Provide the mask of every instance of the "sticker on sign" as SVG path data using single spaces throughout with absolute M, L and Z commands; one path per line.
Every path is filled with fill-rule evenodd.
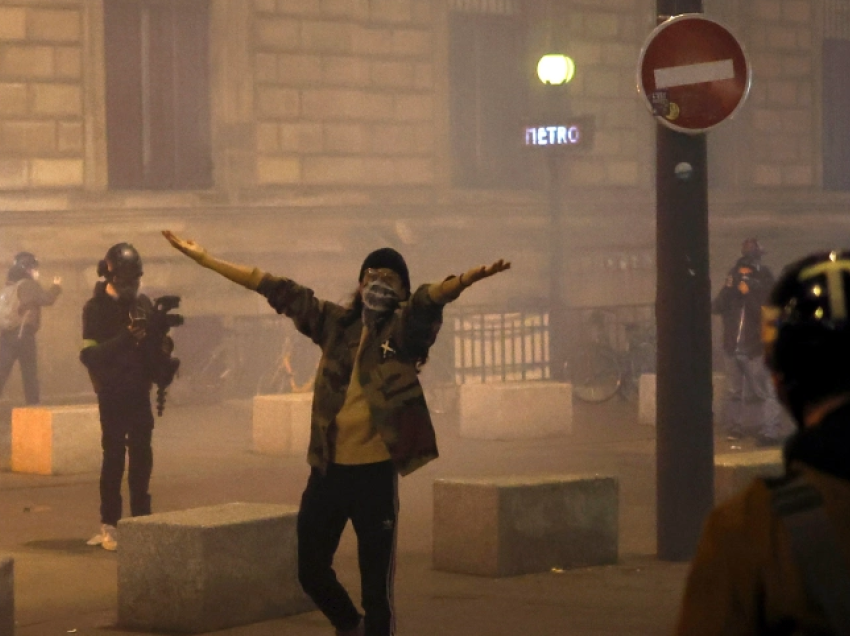
M 665 68 L 654 70 L 656 89 L 662 89 L 735 78 L 733 62 L 730 58 L 722 61 L 709 62 Z

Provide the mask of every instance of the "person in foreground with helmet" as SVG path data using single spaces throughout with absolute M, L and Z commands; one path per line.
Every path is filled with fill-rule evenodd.
M 6 285 L 0 294 L 0 394 L 1 396 L 16 359 L 20 366 L 26 405 L 35 405 L 40 403 L 40 392 L 37 368 L 37 355 L 36 334 L 41 324 L 41 307 L 53 305 L 61 292 L 61 277 L 54 277 L 52 286 L 45 290 L 39 282 L 39 263 L 34 254 L 27 252 L 21 252 L 16 255 L 7 275 Z
M 728 441 L 737 441 L 748 435 L 754 435 L 757 446 L 777 446 L 781 444 L 782 436 L 780 418 L 781 410 L 763 360 L 763 346 L 760 335 L 761 310 L 774 283 L 773 273 L 762 263 L 761 257 L 765 253 L 757 239 L 749 238 L 742 242 L 741 256 L 728 273 L 724 286 L 713 300 L 712 313 L 721 315 L 723 328 L 722 343 L 726 381 L 724 412 L 724 426 Z
M 322 354 L 315 382 L 308 460 L 312 470 L 301 501 L 297 526 L 300 584 L 341 636 L 388 636 L 395 633 L 393 593 L 398 506 L 398 475 L 408 475 L 438 456 L 435 434 L 417 375 L 441 326 L 444 305 L 458 297 L 470 285 L 508 269 L 511 263 L 500 260 L 489 266 L 480 266 L 436 284 L 422 285 L 411 293 L 408 268 L 401 254 L 387 247 L 369 253 L 359 269 L 357 291 L 350 306 L 343 306 L 315 298 L 313 291 L 287 278 L 273 276 L 254 268 L 235 265 L 215 259 L 197 244 L 165 231 L 164 235 L 174 247 L 203 266 L 266 297 L 272 308 L 292 319 L 297 329 L 321 348 Z M 338 581 L 331 564 L 343 531 L 350 518 L 357 536 L 364 617 Z
M 787 267 L 774 289 L 764 312 L 765 357 L 782 403 L 796 421 L 798 430 L 784 446 L 785 475 L 779 479 L 757 480 L 744 492 L 715 508 L 706 523 L 688 579 L 676 633 L 682 636 L 789 634 L 850 634 L 850 363 L 850 251 L 813 254 Z
M 80 359 L 87 369 L 97 396 L 101 423 L 103 456 L 100 480 L 100 506 L 101 530 L 86 543 L 112 551 L 117 549 L 117 524 L 123 513 L 121 489 L 125 467 L 125 451 L 129 460 L 128 479 L 131 516 L 139 516 L 151 514 L 151 499 L 149 488 L 153 459 L 151 443 L 154 424 L 150 393 L 163 368 L 171 368 L 171 351 L 173 344 L 163 332 L 153 343 L 154 328 L 150 318 L 156 314 L 153 302 L 139 291 L 143 268 L 139 252 L 130 243 L 119 243 L 109 248 L 104 259 L 99 262 L 97 273 L 106 280 L 96 283 L 93 295 L 85 304 L 82 315 L 83 343 Z

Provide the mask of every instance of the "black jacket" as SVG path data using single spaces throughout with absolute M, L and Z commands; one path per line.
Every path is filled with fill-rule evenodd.
M 93 297 L 86 302 L 82 315 L 84 345 L 79 358 L 87 368 L 98 398 L 111 397 L 117 398 L 149 394 L 152 387 L 152 376 L 146 356 L 146 349 L 132 337 L 128 329 L 130 322 L 130 311 L 136 302 L 149 314 L 153 303 L 142 293 L 133 301 L 114 298 L 106 294 L 106 282 L 99 282 L 95 285 Z
M 764 479 L 756 479 L 746 490 L 717 506 L 708 519 L 691 566 L 676 634 L 683 636 L 750 636 L 790 634 L 830 634 L 823 609 L 810 598 L 787 529 L 772 505 L 772 491 Z M 819 492 L 838 543 L 839 553 L 833 554 L 835 559 L 850 567 L 850 405 L 845 405 L 826 416 L 818 425 L 804 429 L 788 440 L 784 452 L 789 478 L 798 473 Z
M 723 349 L 728 355 L 738 353 L 752 358 L 763 354 L 763 346 L 761 338 L 761 308 L 765 303 L 774 284 L 774 277 L 770 270 L 763 265 L 741 258 L 729 272 L 728 276 L 732 281 L 732 285 L 725 284 L 712 302 L 712 313 L 721 315 L 723 327 Z M 737 289 L 742 277 L 739 270 L 744 267 L 754 270 L 744 278 L 750 292 L 744 295 Z

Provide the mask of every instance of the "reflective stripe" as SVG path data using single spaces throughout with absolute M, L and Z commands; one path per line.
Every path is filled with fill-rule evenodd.
M 95 340 L 89 339 L 84 339 L 82 349 L 86 349 L 97 345 L 99 343 Z

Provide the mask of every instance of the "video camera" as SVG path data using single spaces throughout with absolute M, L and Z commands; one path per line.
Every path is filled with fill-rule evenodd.
M 184 324 L 184 319 L 182 315 L 169 313 L 178 308 L 181 300 L 179 296 L 171 295 L 167 295 L 153 299 L 153 309 L 152 314 L 149 319 L 149 332 L 155 334 L 165 336 L 172 327 L 180 326 Z
M 181 297 L 173 295 L 165 295 L 152 300 L 152 309 L 147 321 L 145 344 L 147 348 L 147 361 L 152 380 L 157 387 L 157 413 L 161 417 L 165 404 L 166 390 L 173 380 L 180 366 L 180 360 L 172 355 L 174 343 L 168 333 L 171 328 L 180 326 L 184 324 L 184 317 L 179 314 L 169 313 L 179 307 Z

